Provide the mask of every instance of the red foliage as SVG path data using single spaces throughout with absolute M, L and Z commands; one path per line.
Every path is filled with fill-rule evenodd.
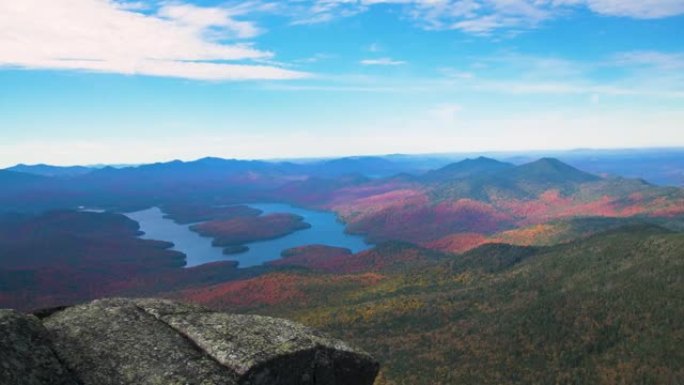
M 185 300 L 221 308 L 230 308 L 253 307 L 261 305 L 273 305 L 277 304 L 307 301 L 306 293 L 310 291 L 312 286 L 319 286 L 328 287 L 335 284 L 351 282 L 366 286 L 375 285 L 385 277 L 381 275 L 371 273 L 356 275 L 315 276 L 280 273 L 273 273 L 250 279 L 229 282 L 202 288 L 189 289 L 178 293 L 176 296 Z
M 215 244 L 220 245 L 230 245 L 241 244 L 261 240 L 276 238 L 286 235 L 297 230 L 310 227 L 299 216 L 283 213 L 277 213 L 268 215 L 256 217 L 240 217 L 227 220 L 216 220 L 202 223 L 197 225 L 191 226 L 192 231 L 196 231 L 202 235 L 215 238 Z
M 388 181 L 381 183 L 370 183 L 338 189 L 332 194 L 328 204 L 325 206 L 330 208 L 340 206 L 345 206 L 348 202 L 357 201 L 376 196 L 383 195 L 391 200 L 401 197 L 407 191 L 414 191 L 412 186 L 406 183 L 393 181 Z M 392 194 L 393 192 L 403 192 L 398 194 Z
M 402 191 L 400 195 L 396 192 L 367 198 L 348 207 L 342 209 L 342 215 L 348 222 L 348 229 L 353 232 L 368 234 L 373 241 L 396 240 L 404 240 L 414 242 L 423 243 L 435 240 L 447 235 L 459 232 L 493 233 L 511 225 L 513 217 L 486 203 L 467 199 L 462 199 L 444 202 L 434 205 L 429 202 L 425 194 L 413 191 Z
M 643 214 L 655 216 L 672 216 L 684 214 L 684 201 L 680 199 L 674 199 L 666 197 L 647 198 L 641 193 L 633 193 L 625 198 L 603 195 L 599 199 L 588 201 L 583 200 L 578 197 L 561 197 L 557 190 L 548 190 L 535 200 L 502 200 L 494 203 L 499 207 L 519 218 L 518 224 L 523 225 L 543 223 L 550 220 L 570 217 L 585 216 L 626 217 Z
M 458 233 L 446 236 L 435 241 L 429 242 L 423 245 L 426 247 L 446 252 L 457 253 L 461 253 L 477 247 L 487 242 L 487 238 L 485 235 L 478 233 Z
M 193 302 L 208 304 L 236 306 L 242 306 L 260 304 L 266 304 L 270 305 L 286 301 L 290 301 L 296 299 L 301 300 L 305 298 L 305 293 L 297 286 L 300 281 L 300 276 L 284 274 L 272 274 L 250 279 L 230 282 L 204 288 L 192 289 L 181 292 L 179 296 Z
M 340 255 L 330 258 L 313 261 L 308 267 L 323 271 L 335 273 L 345 273 L 376 272 L 383 271 L 394 266 L 398 266 L 402 264 L 413 264 L 428 261 L 430 257 L 425 250 L 415 247 L 405 247 L 388 249 L 381 247 L 364 251 L 350 255 Z
M 308 245 L 285 250 L 282 254 L 283 258 L 269 262 L 270 265 L 277 266 L 292 266 L 313 267 L 320 263 L 324 263 L 328 259 L 339 256 L 350 255 L 351 253 L 350 249 L 329 246 L 325 245 Z
M 473 232 L 477 232 L 490 233 L 498 230 L 507 225 L 512 221 L 511 217 L 492 206 L 486 203 L 468 199 L 460 199 L 455 201 L 443 202 L 434 207 L 435 214 L 435 221 L 439 224 L 452 225 L 456 224 L 461 225 Z
M 538 199 L 534 200 L 516 200 L 512 199 L 497 201 L 496 205 L 506 211 L 519 218 L 518 224 L 521 225 L 540 223 L 555 219 L 579 216 L 599 216 L 616 217 L 632 215 L 632 213 L 624 212 L 616 207 L 616 203 L 617 199 L 609 196 L 603 196 L 596 200 L 590 201 L 586 201 L 573 197 L 562 197 L 558 190 L 548 190 L 540 195 Z

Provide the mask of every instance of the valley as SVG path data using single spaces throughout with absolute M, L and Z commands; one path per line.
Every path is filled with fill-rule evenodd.
M 520 165 L 478 156 L 428 171 L 377 176 L 340 172 L 342 163 L 334 163 L 329 175 L 322 166 L 212 159 L 97 171 L 67 177 L 14 175 L 0 198 L 4 212 L 0 218 L 0 305 L 29 310 L 80 302 L 104 296 L 159 296 L 202 304 L 221 310 L 278 316 L 297 320 L 359 345 L 383 361 L 378 384 L 527 383 L 669 383 L 683 376 L 679 344 L 684 343 L 680 318 L 683 267 L 684 189 L 655 185 L 640 179 L 594 175 L 552 158 L 542 158 Z M 78 211 L 84 203 L 103 212 Z M 31 200 L 38 201 L 31 211 L 22 207 Z

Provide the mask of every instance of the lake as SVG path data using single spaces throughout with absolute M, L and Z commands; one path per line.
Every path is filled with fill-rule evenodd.
M 289 213 L 301 216 L 311 227 L 276 239 L 247 243 L 249 251 L 240 254 L 224 255 L 223 248 L 212 246 L 212 238 L 203 237 L 189 229 L 190 225 L 180 225 L 170 219 L 164 218 L 164 213 L 157 207 L 125 214 L 130 218 L 138 222 L 144 234 L 141 238 L 167 241 L 175 243 L 173 249 L 186 254 L 187 268 L 211 262 L 230 260 L 238 261 L 241 268 L 259 265 L 272 260 L 279 259 L 282 251 L 293 247 L 316 244 L 348 248 L 355 253 L 372 247 L 362 237 L 344 233 L 345 227 L 332 212 L 310 210 L 285 204 L 265 203 L 262 204 L 249 204 L 249 206 L 262 210 L 263 214 L 278 213 Z

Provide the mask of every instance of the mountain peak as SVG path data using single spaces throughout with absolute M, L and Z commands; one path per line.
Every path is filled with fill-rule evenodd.
M 580 170 L 561 161 L 555 158 L 545 157 L 536 161 L 518 166 L 513 171 L 513 176 L 525 179 L 532 179 L 541 182 L 577 182 L 581 183 L 595 181 L 601 178 Z
M 556 167 L 573 167 L 556 158 L 548 157 L 544 157 L 539 159 L 536 161 L 530 163 L 532 164 L 536 163 L 539 164 L 548 165 Z
M 430 180 L 441 180 L 465 178 L 481 174 L 486 174 L 505 170 L 514 167 L 512 164 L 496 160 L 488 157 L 481 156 L 476 158 L 468 158 L 455 163 L 452 163 L 441 168 L 430 172 L 425 175 L 425 179 Z

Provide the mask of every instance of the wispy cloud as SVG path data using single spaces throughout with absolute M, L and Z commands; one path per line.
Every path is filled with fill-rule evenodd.
M 467 33 L 479 35 L 489 35 L 497 31 L 514 31 L 525 30 L 537 27 L 543 22 L 563 15 L 574 8 L 583 8 L 602 15 L 643 19 L 661 18 L 684 14 L 684 3 L 680 0 L 653 0 L 649 1 L 639 0 L 308 0 L 292 2 L 289 7 L 296 7 L 295 24 L 320 23 L 351 16 L 364 12 L 376 6 L 393 6 L 403 8 L 404 13 L 425 29 L 436 30 L 460 30 Z
M 647 66 L 655 67 L 666 70 L 684 69 L 684 54 L 680 53 L 667 53 L 655 51 L 632 51 L 617 54 L 612 62 L 613 64 Z
M 629 98 L 684 99 L 684 59 L 678 54 L 649 51 L 645 52 L 626 52 L 607 55 L 603 58 L 592 61 L 573 60 L 559 57 L 538 55 L 525 55 L 512 52 L 504 52 L 489 56 L 471 57 L 471 64 L 465 68 L 444 67 L 435 69 L 436 76 L 413 76 L 409 75 L 398 77 L 389 74 L 369 76 L 339 75 L 321 75 L 307 83 L 267 85 L 269 89 L 299 91 L 360 92 L 424 94 L 444 93 L 459 96 L 470 96 L 474 94 L 499 95 L 521 95 L 558 97 L 569 96 L 584 96 L 588 98 L 605 96 L 607 101 L 614 97 Z M 612 74 L 609 79 L 600 74 L 607 71 Z M 448 104 L 439 107 L 450 108 L 456 106 Z M 443 116 L 452 114 L 446 111 Z
M 649 1 L 643 0 L 555 0 L 556 4 L 583 5 L 597 13 L 612 16 L 619 16 L 640 19 L 651 19 L 668 17 L 683 14 L 684 12 L 684 3 L 680 0 L 653 0 Z
M 238 38 L 250 38 L 258 35 L 261 31 L 254 23 L 246 21 L 240 21 L 235 19 L 237 12 L 226 8 L 210 7 L 201 7 L 191 4 L 175 3 L 163 4 L 157 12 L 158 17 L 170 20 L 181 26 L 206 33 L 210 28 L 217 38 L 233 35 Z
M 234 40 L 255 36 L 261 31 L 252 23 L 236 20 L 237 11 L 231 8 L 201 7 L 178 2 L 164 3 L 156 10 L 137 12 L 144 4 L 136 2 L 114 2 L 107 0 L 23 0 L 0 2 L 0 66 L 16 68 L 78 70 L 211 80 L 288 79 L 306 77 L 307 74 L 267 65 L 252 65 L 249 61 L 271 58 L 273 53 L 260 50 L 248 43 L 224 43 L 225 39 Z
M 318 53 L 308 57 L 297 60 L 296 61 L 296 62 L 301 63 L 315 63 L 335 58 L 337 55 L 325 53 Z
M 403 65 L 407 63 L 404 61 L 391 59 L 393 58 L 384 57 L 382 58 L 364 59 L 360 61 L 360 64 L 369 66 L 373 65 L 374 66 L 394 66 Z
M 587 95 L 671 98 L 684 98 L 684 76 L 681 71 L 684 67 L 684 55 L 652 51 L 634 51 L 612 54 L 595 61 L 583 61 L 544 56 L 505 54 L 478 60 L 486 66 L 506 69 L 504 76 L 484 76 L 466 83 L 471 89 L 505 94 Z M 595 74 L 609 71 L 613 74 L 609 79 Z

